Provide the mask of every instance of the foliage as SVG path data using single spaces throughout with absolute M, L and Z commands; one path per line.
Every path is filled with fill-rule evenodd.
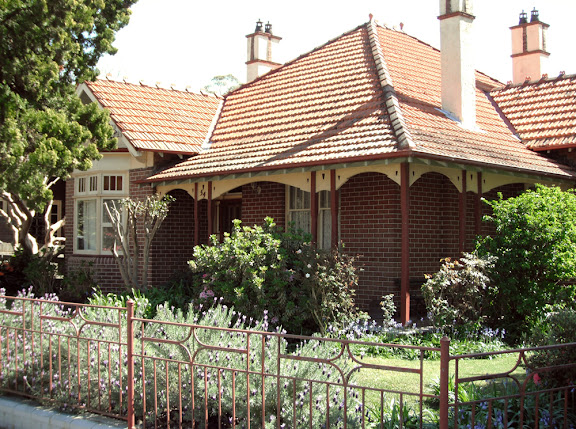
M 240 82 L 236 77 L 231 74 L 226 75 L 219 75 L 215 76 L 211 79 L 210 83 L 203 88 L 203 91 L 218 96 L 223 96 L 239 87 L 240 86 Z
M 205 302 L 204 298 L 200 298 L 200 294 L 203 292 L 202 279 L 200 275 L 193 273 L 189 270 L 184 271 L 175 272 L 167 282 L 159 286 L 151 287 L 141 293 L 149 300 L 150 304 L 147 310 L 146 318 L 154 318 L 156 309 L 159 305 L 164 304 L 169 307 L 181 310 L 185 315 L 189 308 L 189 303 L 194 301 Z
M 162 197 L 156 195 L 147 197 L 144 201 L 133 200 L 129 198 L 123 199 L 118 206 L 113 200 L 105 205 L 107 213 L 113 226 L 114 242 L 112 249 L 113 256 L 119 267 L 124 284 L 127 289 L 133 288 L 145 290 L 148 288 L 148 273 L 150 246 L 155 235 L 168 213 L 170 202 L 174 202 L 174 198 L 168 195 Z M 143 239 L 139 232 L 140 226 L 143 230 Z
M 560 307 L 554 308 L 536 323 L 528 341 L 535 346 L 554 346 L 546 349 L 537 351 L 528 358 L 528 368 L 541 368 L 550 367 L 551 369 L 547 371 L 538 370 L 538 375 L 546 385 L 555 386 L 564 386 L 568 383 L 576 386 L 576 311 Z M 555 346 L 555 345 L 572 343 L 572 346 Z
M 438 426 L 436 417 L 433 413 L 426 409 L 422 410 L 424 415 L 420 419 L 420 413 L 409 405 L 392 398 L 387 402 L 383 403 L 381 407 L 370 407 L 367 416 L 367 428 L 374 428 L 395 429 L 400 427 L 409 429 L 424 428 L 437 428 Z
M 59 267 L 52 257 L 44 255 L 45 251 L 40 251 L 38 254 L 30 255 L 26 266 L 23 271 L 27 279 L 31 284 L 38 295 L 43 296 L 46 294 L 55 293 L 59 288 L 61 277 L 59 273 Z
M 505 380 L 494 380 L 484 384 L 466 383 L 460 384 L 456 390 L 454 376 L 449 379 L 450 402 L 452 403 L 457 395 L 458 409 L 456 416 L 453 406 L 450 410 L 450 427 L 461 427 L 483 429 L 491 427 L 495 429 L 549 427 L 553 428 L 566 427 L 573 427 L 576 422 L 576 416 L 565 408 L 565 393 L 561 391 L 552 391 L 540 392 L 537 384 L 530 382 L 525 386 L 525 398 L 520 398 L 520 388 L 516 383 Z M 435 380 L 430 388 L 435 396 L 440 394 L 439 381 Z
M 345 323 L 358 317 L 359 313 L 355 308 L 353 298 L 357 277 L 352 258 L 335 252 L 331 253 L 318 250 L 304 237 L 293 231 L 284 233 L 276 226 L 271 218 L 267 218 L 263 226 L 242 227 L 239 220 L 234 221 L 234 228 L 231 234 L 226 234 L 221 244 L 216 236 L 211 237 L 211 245 L 197 246 L 194 250 L 194 258 L 189 264 L 193 272 L 202 275 L 203 290 L 199 298 L 208 299 L 214 296 L 223 297 L 226 304 L 251 317 L 257 318 L 266 313 L 274 326 L 282 325 L 290 333 L 302 333 L 323 332 L 329 323 Z
M 484 319 L 486 300 L 490 284 L 489 273 L 495 262 L 495 258 L 489 255 L 481 256 L 475 253 L 464 253 L 460 261 L 447 258 L 443 260 L 440 270 L 435 275 L 427 275 L 427 282 L 421 287 L 430 319 L 437 328 L 448 329 L 452 326 L 480 326 Z
M 382 302 L 381 300 L 380 305 L 382 312 L 382 318 L 383 320 L 382 324 L 385 326 L 391 326 L 395 324 L 394 319 L 397 310 L 394 301 L 394 294 L 389 294 L 382 297 Z
M 94 103 L 84 105 L 75 91 L 75 84 L 96 78 L 95 65 L 103 54 L 116 52 L 112 45 L 116 31 L 128 24 L 129 8 L 136 0 L 85 1 L 81 0 L 56 0 L 48 2 L 44 0 L 10 0 L 2 2 L 0 13 L 0 128 L 0 195 L 7 203 L 9 209 L 0 211 L 14 231 L 16 243 L 28 254 L 38 253 L 39 246 L 35 238 L 29 233 L 32 220 L 37 213 L 48 213 L 53 196 L 51 188 L 59 180 L 68 178 L 74 169 L 88 170 L 92 161 L 99 158 L 99 150 L 112 148 L 115 144 L 108 114 Z M 54 246 L 54 233 L 62 224 L 50 225 L 50 217 L 44 216 L 47 234 L 44 245 L 48 249 Z
M 92 268 L 93 262 L 81 261 L 80 265 L 76 267 L 68 267 L 67 271 L 62 279 L 61 286 L 58 292 L 58 295 L 61 300 L 71 302 L 85 302 L 91 294 L 93 290 L 97 288 L 97 284 L 94 279 L 93 275 L 94 273 Z
M 477 248 L 481 256 L 492 255 L 497 257 L 494 268 L 490 275 L 492 283 L 488 295 L 489 305 L 484 308 L 492 326 L 504 326 L 509 330 L 512 339 L 519 337 L 522 332 L 530 331 L 536 320 L 544 315 L 546 305 L 561 302 L 576 303 L 576 287 L 573 280 L 576 275 L 576 195 L 573 190 L 564 192 L 556 187 L 536 186 L 535 190 L 529 190 L 517 197 L 505 200 L 501 198 L 487 203 L 492 207 L 492 215 L 486 218 L 495 225 L 495 234 L 479 241 Z
M 350 346 L 356 356 L 371 356 L 387 358 L 399 358 L 411 360 L 417 360 L 423 357 L 427 359 L 440 359 L 440 352 L 415 349 L 402 346 L 410 346 L 439 348 L 443 337 L 447 335 L 450 337 L 450 355 L 494 352 L 506 349 L 504 341 L 505 331 L 495 330 L 485 327 L 473 330 L 461 328 L 446 333 L 446 330 L 429 327 L 403 326 L 399 323 L 393 326 L 382 326 L 364 321 L 360 323 L 352 324 L 346 329 L 331 333 L 336 337 L 368 343 L 375 343 L 375 345 L 363 344 L 354 344 Z M 388 346 L 384 347 L 377 344 L 385 344 Z

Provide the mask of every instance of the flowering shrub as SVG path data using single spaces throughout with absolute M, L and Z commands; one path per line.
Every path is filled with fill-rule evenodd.
M 435 327 L 447 329 L 453 326 L 462 326 L 471 325 L 480 326 L 484 319 L 487 292 L 490 281 L 487 273 L 493 266 L 495 258 L 490 256 L 479 257 L 476 253 L 464 253 L 460 261 L 447 258 L 443 261 L 441 268 L 435 275 L 427 275 L 427 282 L 421 287 L 430 319 Z
M 225 237 L 221 244 L 215 236 L 211 237 L 211 245 L 197 246 L 194 251 L 194 259 L 189 262 L 192 271 L 201 276 L 202 286 L 199 298 L 209 300 L 214 296 L 223 298 L 225 304 L 233 306 L 237 311 L 257 319 L 266 311 L 272 325 L 283 326 L 289 333 L 306 334 L 325 331 L 325 327 L 331 323 L 344 323 L 358 318 L 359 314 L 354 305 L 354 288 L 358 282 L 353 258 L 334 252 L 321 251 L 312 246 L 309 239 L 297 233 L 280 231 L 271 218 L 266 218 L 264 226 L 242 227 L 240 220 L 235 221 L 233 232 Z

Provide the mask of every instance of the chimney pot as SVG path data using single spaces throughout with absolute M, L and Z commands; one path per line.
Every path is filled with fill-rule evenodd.
M 271 24 L 268 22 L 265 26 L 265 32 L 269 34 L 272 34 L 272 24 Z
M 262 24 L 263 24 L 261 20 L 258 20 L 256 24 L 255 32 L 262 32 Z
M 534 8 L 531 12 L 531 21 L 529 22 L 539 22 L 539 11 Z
M 519 25 L 526 24 L 528 22 L 527 19 L 527 15 L 523 10 L 519 15 Z

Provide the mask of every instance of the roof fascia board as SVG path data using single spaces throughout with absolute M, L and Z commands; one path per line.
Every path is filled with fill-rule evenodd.
M 379 37 L 377 25 L 372 17 L 367 26 L 372 53 L 376 66 L 379 80 L 383 90 L 386 107 L 400 149 L 406 149 L 415 147 L 413 140 L 403 116 L 397 96 L 395 92 L 393 83 L 387 67 Z
M 153 187 L 160 186 L 188 184 L 210 181 L 219 181 L 273 176 L 278 175 L 296 173 L 304 173 L 314 171 L 322 171 L 361 167 L 407 163 L 419 164 L 434 167 L 450 168 L 472 172 L 490 173 L 534 180 L 536 178 L 539 180 L 554 183 L 567 183 L 574 184 L 574 179 L 570 179 L 534 172 L 533 174 L 519 171 L 499 168 L 462 163 L 455 161 L 446 161 L 414 156 L 404 156 L 400 157 L 345 163 L 319 165 L 286 169 L 259 171 L 231 174 L 208 176 L 201 176 L 179 180 L 167 180 L 150 183 Z

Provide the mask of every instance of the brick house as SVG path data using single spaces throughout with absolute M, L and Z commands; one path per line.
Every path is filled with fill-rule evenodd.
M 399 298 L 402 321 L 410 317 L 410 296 L 417 296 L 424 274 L 437 271 L 440 259 L 470 249 L 474 236 L 490 232 L 481 220 L 487 209 L 480 199 L 516 195 L 536 183 L 573 187 L 576 175 L 572 165 L 571 147 L 576 146 L 576 133 L 543 108 L 540 116 L 534 115 L 534 106 L 542 102 L 535 93 L 545 93 L 546 101 L 563 98 L 567 108 L 557 113 L 576 120 L 574 97 L 566 96 L 576 89 L 576 78 L 567 76 L 506 86 L 473 68 L 467 40 L 473 20 L 470 1 L 440 1 L 441 51 L 400 31 L 379 25 L 374 19 L 281 66 L 270 57 L 271 47 L 279 38 L 260 26 L 248 38 L 248 83 L 221 99 L 177 91 L 103 80 L 80 86 L 79 93 L 109 109 L 120 140 L 120 150 L 107 154 L 90 172 L 78 173 L 67 185 L 66 211 L 75 215 L 66 228 L 66 237 L 75 237 L 65 253 L 69 266 L 88 259 L 94 261 L 101 285 L 112 287 L 121 281 L 111 256 L 106 254 L 106 220 L 99 207 L 106 198 L 147 195 L 155 192 L 176 196 L 169 215 L 155 239 L 150 271 L 151 283 L 164 282 L 174 270 L 184 268 L 195 244 L 205 243 L 209 235 L 227 231 L 235 217 L 250 225 L 272 216 L 280 226 L 292 222 L 311 233 L 318 246 L 328 248 L 344 242 L 346 253 L 359 255 L 363 269 L 357 294 L 359 307 L 369 310 L 377 305 L 382 295 L 394 292 Z M 546 28 L 540 21 L 521 22 L 517 32 L 521 38 Z M 522 45 L 515 64 L 533 60 L 530 43 Z M 93 238 L 88 249 L 84 235 L 91 228 Z M 89 226 L 82 216 L 97 211 Z M 100 188 L 89 194 L 92 179 Z M 271 71 L 257 77 L 262 67 Z

